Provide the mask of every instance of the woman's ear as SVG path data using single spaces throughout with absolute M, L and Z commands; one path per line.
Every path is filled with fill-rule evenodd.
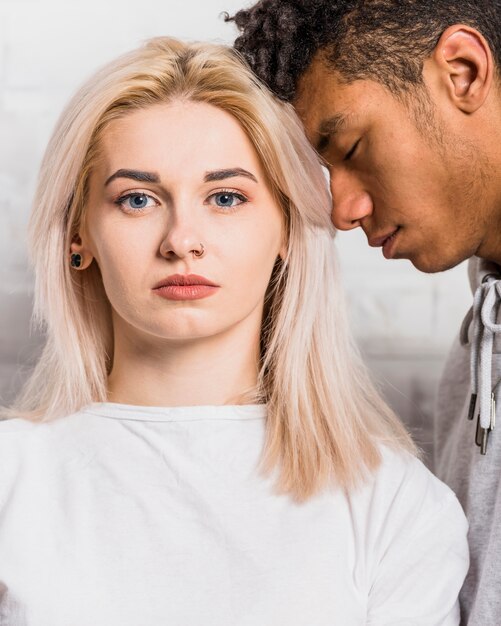
M 466 113 L 472 113 L 479 109 L 485 101 L 492 85 L 494 70 L 494 63 L 491 50 L 485 38 L 475 29 L 465 25 L 456 24 L 445 30 L 425 67 L 434 74 L 434 83 L 440 85 L 445 91 L 449 99 L 457 108 Z
M 79 234 L 75 234 L 70 245 L 70 264 L 75 269 L 83 270 L 90 266 L 93 260 L 93 255 L 90 251 L 84 244 L 80 235 Z

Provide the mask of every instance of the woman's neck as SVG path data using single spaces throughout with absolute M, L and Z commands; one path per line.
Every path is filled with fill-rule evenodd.
M 238 404 L 246 393 L 254 391 L 257 381 L 259 354 L 259 331 L 254 320 L 249 319 L 218 335 L 200 339 L 171 341 L 155 338 L 151 340 L 139 339 L 137 334 L 119 324 L 115 326 L 114 366 L 108 380 L 108 401 L 143 406 L 177 406 Z

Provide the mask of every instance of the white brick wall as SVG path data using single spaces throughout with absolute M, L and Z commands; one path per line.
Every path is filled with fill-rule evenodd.
M 40 338 L 29 334 L 29 315 L 31 303 L 31 277 L 26 268 L 25 228 L 40 158 L 57 116 L 74 89 L 98 66 L 149 37 L 166 34 L 189 39 L 206 39 L 230 42 L 234 35 L 234 29 L 217 16 L 226 9 L 231 13 L 247 2 L 240 0 L 144 0 L 137 2 L 110 0 L 0 0 L 0 209 L 0 397 L 5 401 L 11 399 L 23 376 L 22 366 L 35 357 Z M 434 386 L 447 348 L 469 304 L 469 296 L 464 266 L 442 275 L 427 276 L 419 273 L 407 262 L 386 262 L 378 250 L 369 249 L 362 233 L 340 233 L 338 241 L 345 282 L 350 298 L 350 311 L 354 330 L 377 377 L 381 380 L 390 401 L 426 445 Z

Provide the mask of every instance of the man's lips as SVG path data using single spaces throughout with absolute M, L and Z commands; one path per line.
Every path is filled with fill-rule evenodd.
M 382 236 L 369 238 L 368 241 L 369 246 L 374 247 L 380 247 L 384 245 L 386 241 L 396 234 L 400 228 L 401 227 L 397 227 L 397 228 L 390 232 Z

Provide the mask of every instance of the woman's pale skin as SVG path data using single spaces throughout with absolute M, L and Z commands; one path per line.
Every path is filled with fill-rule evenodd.
M 108 382 L 108 401 L 137 405 L 170 406 L 238 403 L 241 396 L 255 387 L 257 380 L 260 332 L 265 292 L 277 257 L 284 255 L 284 231 L 282 211 L 273 197 L 254 148 L 237 121 L 227 112 L 205 103 L 175 101 L 132 112 L 108 125 L 100 144 L 100 158 L 92 170 L 84 223 L 70 250 L 83 254 L 82 272 L 94 261 L 100 268 L 107 297 L 111 303 L 114 334 L 114 363 Z M 161 296 L 155 286 L 171 275 L 200 275 L 217 286 L 201 299 L 173 300 Z M 195 256 L 202 243 L 205 251 L 202 257 Z

